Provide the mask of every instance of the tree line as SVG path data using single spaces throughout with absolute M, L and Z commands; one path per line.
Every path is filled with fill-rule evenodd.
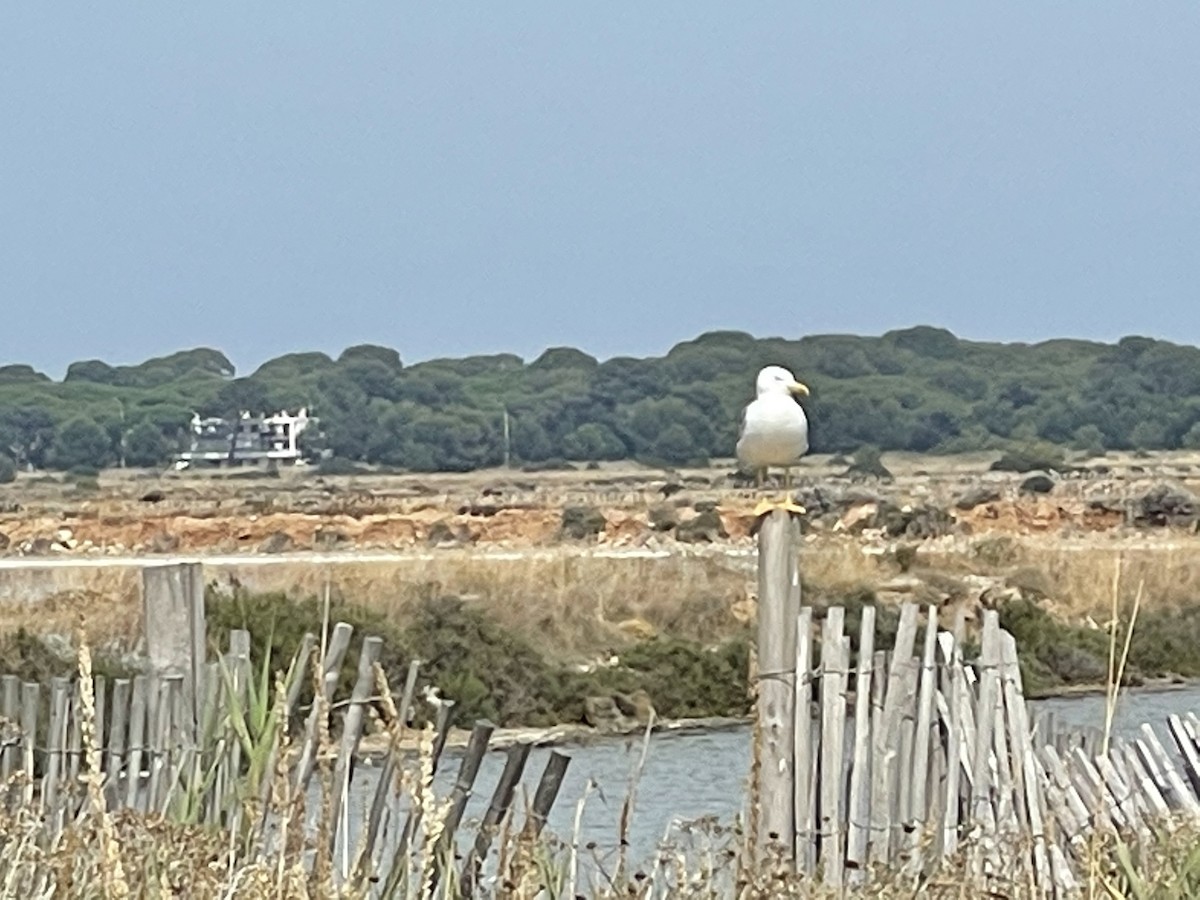
M 306 455 L 420 471 L 464 471 L 500 464 L 507 446 L 515 465 L 631 459 L 677 466 L 733 456 L 741 409 L 753 396 L 754 375 L 765 364 L 785 364 L 813 389 L 806 405 L 813 452 L 852 452 L 867 444 L 886 450 L 944 453 L 988 449 L 1039 441 L 1089 450 L 1200 448 L 1200 349 L 1144 337 L 1128 336 L 1114 344 L 1064 339 L 1031 344 L 975 342 L 961 339 L 944 329 L 918 325 L 877 336 L 817 335 L 791 340 L 727 331 L 705 333 L 655 358 L 616 357 L 602 362 L 575 348 L 551 348 L 530 362 L 510 353 L 404 364 L 396 350 L 374 345 L 351 346 L 335 358 L 320 352 L 286 354 L 241 377 L 223 353 L 207 348 L 183 351 L 132 366 L 111 366 L 99 360 L 76 362 L 58 382 L 24 365 L 0 365 L 0 477 L 13 468 L 65 469 L 163 465 L 188 444 L 192 414 L 231 416 L 307 406 L 321 425 L 304 439 Z

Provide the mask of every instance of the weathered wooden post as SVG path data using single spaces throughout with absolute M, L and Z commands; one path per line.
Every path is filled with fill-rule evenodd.
M 759 685 L 757 716 L 761 753 L 758 790 L 760 813 L 757 835 L 760 846 L 781 845 L 788 860 L 795 860 L 795 780 L 794 715 L 809 715 L 811 711 L 795 709 L 797 627 L 800 604 L 797 525 L 786 510 L 774 510 L 764 520 L 758 535 L 758 624 L 757 647 Z
M 183 726 L 190 737 L 195 740 L 203 702 L 202 694 L 205 681 L 206 636 L 203 568 L 199 562 L 146 566 L 143 571 L 144 634 L 151 673 L 159 680 L 174 675 L 183 677 L 182 692 Z

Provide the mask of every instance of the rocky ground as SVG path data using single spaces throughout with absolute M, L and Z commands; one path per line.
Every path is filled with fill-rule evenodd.
M 322 477 L 299 470 L 274 478 L 244 474 L 209 476 L 113 472 L 97 480 L 26 476 L 0 490 L 0 553 L 20 556 L 242 553 L 275 554 L 303 551 L 402 550 L 433 547 L 531 548 L 570 543 L 638 547 L 747 542 L 755 526 L 752 510 L 759 495 L 742 487 L 728 468 L 674 472 L 616 467 L 605 470 L 534 474 L 493 472 L 461 476 Z M 1200 510 L 1194 488 L 1200 485 L 1200 473 L 1186 457 L 1097 461 L 1067 473 L 991 473 L 980 459 L 937 460 L 927 469 L 905 460 L 891 462 L 897 474 L 889 479 L 855 477 L 824 458 L 805 465 L 798 480 L 797 496 L 809 512 L 803 525 L 808 532 L 847 533 L 872 538 L 920 539 L 991 533 L 1063 536 L 1165 527 L 1195 529 Z

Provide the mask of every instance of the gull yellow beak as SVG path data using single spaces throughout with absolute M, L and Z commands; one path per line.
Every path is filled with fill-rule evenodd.
M 793 382 L 788 388 L 791 393 L 795 395 L 808 396 L 810 393 L 809 389 L 805 384 L 798 382 Z

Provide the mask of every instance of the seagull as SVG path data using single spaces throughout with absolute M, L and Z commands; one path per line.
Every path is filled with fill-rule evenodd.
M 772 466 L 783 467 L 786 493 L 781 501 L 761 500 L 755 510 L 756 517 L 777 508 L 804 515 L 804 508 L 795 503 L 791 495 L 791 469 L 809 449 L 807 419 L 803 409 L 795 399 L 796 395 L 809 396 L 808 386 L 797 381 L 793 373 L 784 367 L 772 365 L 761 369 L 756 380 L 756 399 L 746 406 L 743 412 L 736 450 L 737 458 L 742 465 L 754 469 L 758 486 L 762 489 L 767 469 Z

